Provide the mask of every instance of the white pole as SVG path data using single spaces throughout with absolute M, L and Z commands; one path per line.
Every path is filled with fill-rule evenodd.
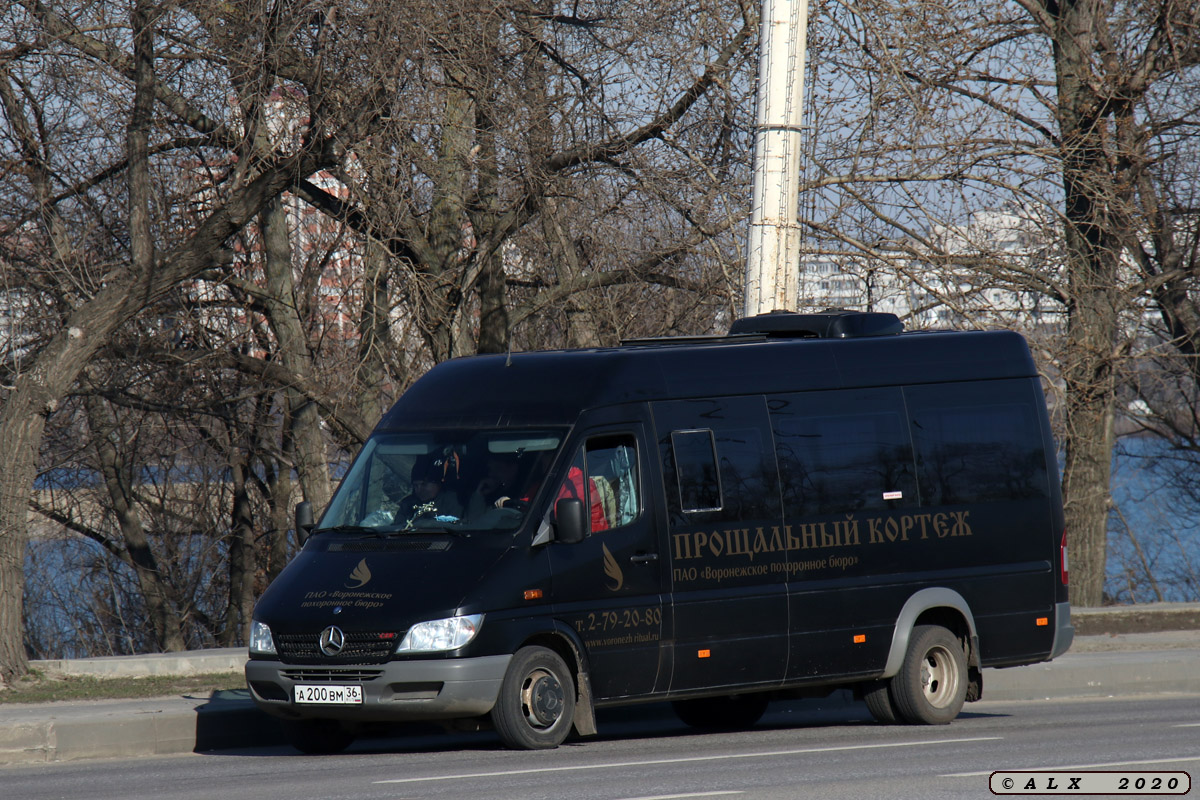
M 800 293 L 800 229 L 798 223 L 803 83 L 808 0 L 763 0 L 754 151 L 754 172 L 745 282 L 744 315 L 750 316 L 775 310 L 795 310 Z

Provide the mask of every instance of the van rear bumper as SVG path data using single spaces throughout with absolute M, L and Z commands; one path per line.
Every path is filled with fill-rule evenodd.
M 1074 628 L 1071 622 L 1070 602 L 1056 603 L 1055 612 L 1056 627 L 1051 652 L 1047 660 L 1055 658 L 1065 653 L 1072 644 L 1074 636 Z
M 495 704 L 511 655 L 499 655 L 475 658 L 388 662 L 384 664 L 355 666 L 289 665 L 276 660 L 248 660 L 245 669 L 247 684 L 253 699 L 259 708 L 273 715 L 289 719 L 317 718 L 368 721 L 397 721 L 451 719 L 487 714 Z M 294 689 L 296 685 L 362 686 L 362 704 L 298 704 L 294 702 Z

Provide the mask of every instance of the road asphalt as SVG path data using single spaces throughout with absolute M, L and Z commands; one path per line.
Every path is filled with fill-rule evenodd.
M 148 699 L 0 705 L 0 765 L 170 754 L 280 744 L 285 741 L 278 722 L 255 708 L 244 689 L 205 696 L 177 696 Z M 1200 604 L 1155 604 L 1149 605 L 1072 611 L 1078 634 L 1070 651 L 1052 662 L 1015 668 L 984 670 L 984 701 L 1032 701 L 1054 698 L 1171 694 L 1200 695 Z M 246 652 L 240 648 L 186 653 L 37 662 L 37 669 L 69 675 L 118 676 L 207 673 L 241 671 Z M 848 691 L 821 702 L 851 702 Z

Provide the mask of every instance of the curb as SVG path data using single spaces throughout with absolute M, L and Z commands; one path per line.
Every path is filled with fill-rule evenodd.
M 0 765 L 10 765 L 188 753 L 286 743 L 279 721 L 257 710 L 245 689 L 218 693 L 209 698 L 163 698 L 155 700 L 30 705 L 22 708 L 6 707 L 0 713 Z
M 72 676 L 89 676 L 102 678 L 155 676 L 160 675 L 185 676 L 243 671 L 248 654 L 244 647 L 175 653 L 100 657 L 81 659 L 32 660 L 29 667 L 47 673 Z
M 1200 603 L 1152 603 L 1143 605 L 1078 609 L 1072 608 L 1072 621 L 1077 636 L 1107 635 L 1196 630 L 1200 630 Z

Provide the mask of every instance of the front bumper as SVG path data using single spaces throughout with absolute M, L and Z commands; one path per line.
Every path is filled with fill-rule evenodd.
M 288 665 L 276 660 L 249 660 L 244 670 L 252 698 L 259 708 L 273 715 L 289 719 L 319 718 L 364 721 L 399 721 L 453 719 L 478 716 L 488 713 L 495 704 L 511 655 L 500 655 L 475 658 L 403 661 L 361 666 Z M 354 705 L 296 704 L 293 700 L 296 684 L 360 685 L 363 691 L 363 703 Z

